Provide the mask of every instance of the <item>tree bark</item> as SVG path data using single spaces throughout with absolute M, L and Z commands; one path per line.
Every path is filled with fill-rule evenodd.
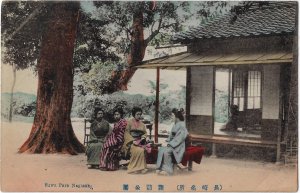
M 79 2 L 53 2 L 46 32 L 44 34 L 42 40 L 42 45 L 40 55 L 38 62 L 38 85 L 36 114 L 30 135 L 23 145 L 19 149 L 20 153 L 26 152 L 31 153 L 65 153 L 73 155 L 84 152 L 85 148 L 76 137 L 73 130 L 70 117 L 73 98 L 73 56 L 79 13 Z
M 9 113 L 9 122 L 12 122 L 13 112 L 13 95 L 16 79 L 16 65 L 14 64 L 12 65 L 13 73 L 13 82 L 11 90 L 10 106 Z
M 144 58 L 146 47 L 144 39 L 144 35 L 143 30 L 144 32 L 143 25 L 143 13 L 142 11 L 138 11 L 138 12 L 133 14 L 133 21 L 131 39 L 130 52 L 128 56 L 127 62 L 129 66 L 136 65 L 140 64 Z
M 113 72 L 113 73 L 110 80 L 111 84 L 109 85 L 110 89 L 106 89 L 108 90 L 112 90 L 112 92 L 114 92 L 120 90 L 127 90 L 127 85 L 129 81 L 132 77 L 137 69 L 135 66 L 141 64 L 144 58 L 147 45 L 144 39 L 143 15 L 143 11 L 139 9 L 139 11 L 133 14 L 133 21 L 131 35 L 131 39 L 130 52 L 127 57 L 127 64 L 130 66 L 127 69 L 119 72 Z

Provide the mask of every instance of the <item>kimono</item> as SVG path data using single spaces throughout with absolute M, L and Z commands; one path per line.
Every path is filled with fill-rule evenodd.
M 147 135 L 146 126 L 141 121 L 137 121 L 133 118 L 129 120 L 125 131 L 124 138 L 124 144 L 122 150 L 126 156 L 127 155 L 130 154 L 130 158 L 127 170 L 128 173 L 132 173 L 138 171 L 140 171 L 147 168 L 147 163 L 146 165 L 145 149 L 149 147 L 147 145 L 145 146 L 138 143 L 147 137 Z M 135 133 L 141 133 L 140 138 L 139 136 L 140 140 L 130 135 Z M 130 131 L 135 131 L 133 132 Z
M 180 163 L 182 159 L 185 152 L 185 140 L 188 135 L 188 132 L 183 121 L 182 121 L 175 123 L 171 130 L 171 132 L 167 140 L 166 140 L 168 143 L 167 147 L 162 147 L 159 149 L 157 161 L 156 166 L 157 170 L 162 170 L 168 173 L 169 174 L 173 174 L 173 171 L 174 161 L 177 163 Z M 173 161 L 173 157 L 176 159 Z
M 101 119 L 103 120 L 99 121 L 95 120 L 91 125 L 90 132 L 90 138 L 88 143 L 86 152 L 87 158 L 87 164 L 90 165 L 99 165 L 99 157 L 102 147 L 105 138 L 108 133 L 110 128 L 109 123 L 105 120 Z
M 112 132 L 108 135 L 107 136 L 105 142 L 103 145 L 102 150 L 100 154 L 100 166 L 99 164 L 100 169 L 105 169 L 109 171 L 119 170 L 119 154 L 121 149 L 124 142 L 124 134 L 127 123 L 126 120 L 122 119 L 115 123 Z

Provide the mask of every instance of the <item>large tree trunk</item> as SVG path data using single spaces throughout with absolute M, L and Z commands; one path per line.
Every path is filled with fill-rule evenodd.
M 72 128 L 70 116 L 73 99 L 73 56 L 79 13 L 79 2 L 70 2 L 64 3 L 54 2 L 51 8 L 51 13 L 47 29 L 42 39 L 42 44 L 38 66 L 38 86 L 36 114 L 34 120 L 31 132 L 29 137 L 19 150 L 20 153 L 24 152 L 35 153 L 67 153 L 73 155 L 84 152 L 84 147 L 77 139 Z
M 143 17 L 143 13 L 142 10 L 137 11 L 139 12 L 133 14 L 133 22 L 131 35 L 131 39 L 130 52 L 127 57 L 127 64 L 130 66 L 126 70 L 113 72 L 113 73 L 110 80 L 111 85 L 108 85 L 109 88 L 103 90 L 109 90 L 113 92 L 120 90 L 127 90 L 127 84 L 134 74 L 137 69 L 135 66 L 141 64 L 144 58 L 145 52 L 147 46 L 144 39 Z

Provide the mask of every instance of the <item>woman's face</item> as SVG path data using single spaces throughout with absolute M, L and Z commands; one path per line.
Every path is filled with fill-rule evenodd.
M 140 120 L 142 115 L 142 112 L 138 112 L 140 111 L 136 112 L 135 116 L 134 117 L 136 120 Z
M 114 115 L 114 119 L 117 121 L 121 119 L 121 114 L 119 112 L 115 112 Z
M 102 119 L 104 114 L 103 115 L 103 111 L 98 111 L 96 117 L 98 119 Z

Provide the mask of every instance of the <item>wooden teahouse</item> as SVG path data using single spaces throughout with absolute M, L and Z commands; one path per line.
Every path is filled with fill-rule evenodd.
M 193 141 L 198 141 L 207 146 L 211 153 L 215 155 L 219 144 L 240 147 L 263 147 L 274 153 L 274 161 L 279 162 L 284 154 L 295 149 L 295 143 L 291 145 L 291 150 L 287 145 L 289 130 L 286 123 L 288 114 L 289 100 L 289 88 L 293 51 L 297 45 L 293 47 L 295 32 L 297 2 L 271 2 L 261 5 L 257 1 L 249 10 L 238 15 L 231 13 L 219 17 L 208 23 L 177 34 L 173 38 L 174 43 L 179 43 L 187 46 L 187 52 L 143 62 L 138 68 L 156 68 L 159 76 L 159 69 L 186 69 L 187 76 L 186 113 L 186 123 Z M 157 122 L 155 135 L 157 135 Z

